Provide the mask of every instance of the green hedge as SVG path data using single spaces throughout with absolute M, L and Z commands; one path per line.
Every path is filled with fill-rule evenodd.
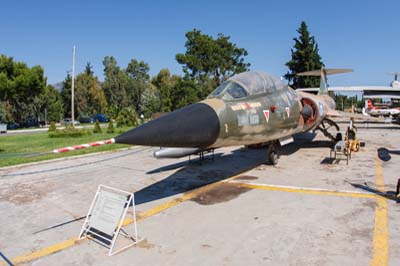
M 55 122 L 51 122 L 50 125 L 49 130 L 48 128 L 48 132 L 55 132 L 56 131 L 56 127 Z
M 58 129 L 52 132 L 49 132 L 48 135 L 51 138 L 55 138 L 74 137 L 79 137 L 92 134 L 92 131 L 87 129 L 77 129 L 71 126 L 69 126 L 64 129 L 60 130 L 61 129 Z

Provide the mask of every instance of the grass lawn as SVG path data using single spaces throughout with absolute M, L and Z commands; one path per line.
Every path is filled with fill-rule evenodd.
M 95 134 L 78 137 L 50 138 L 47 132 L 24 134 L 19 134 L 0 137 L 0 167 L 20 164 L 57 158 L 103 151 L 113 150 L 125 147 L 129 145 L 114 144 L 110 144 L 97 147 L 93 147 L 81 150 L 68 152 L 59 154 L 41 154 L 43 153 L 50 152 L 54 149 L 81 144 L 88 143 L 95 141 L 110 139 L 118 135 L 122 132 L 129 130 L 130 128 L 116 129 L 116 133 L 109 134 L 107 133 Z

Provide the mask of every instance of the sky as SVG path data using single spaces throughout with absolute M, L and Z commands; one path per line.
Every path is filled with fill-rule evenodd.
M 168 68 L 174 74 L 182 74 L 182 66 L 175 61 L 175 54 L 185 52 L 185 33 L 195 28 L 215 37 L 219 33 L 230 36 L 232 42 L 248 51 L 247 62 L 251 63 L 251 70 L 264 71 L 280 77 L 287 72 L 286 62 L 290 60 L 292 47 L 301 21 L 306 21 L 311 35 L 315 36 L 323 62 L 328 67 L 354 68 L 354 73 L 331 76 L 329 82 L 331 86 L 368 85 L 388 85 L 393 78 L 386 73 L 400 70 L 400 48 L 399 19 L 400 1 L 353 1 L 349 0 L 321 1 L 177 1 L 172 0 L 166 1 L 91 1 L 22 0 L 2 2 L 0 12 L 0 53 L 12 57 L 16 60 L 26 62 L 29 66 L 40 65 L 44 68 L 49 85 L 65 80 L 66 74 L 72 67 L 72 47 L 76 45 L 76 73 L 82 72 L 87 62 L 90 62 L 96 75 L 103 81 L 103 68 L 102 61 L 105 56 L 114 56 L 121 67 L 125 68 L 132 58 L 145 61 L 150 67 L 150 74 L 155 75 L 163 68 Z

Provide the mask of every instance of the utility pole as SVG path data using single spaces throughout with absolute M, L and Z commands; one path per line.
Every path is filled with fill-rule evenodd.
M 344 111 L 344 97 L 342 97 L 342 111 Z M 73 84 L 73 83 L 72 82 L 72 84 Z
M 73 46 L 72 64 L 72 77 L 71 94 L 71 116 L 72 126 L 74 126 L 74 81 L 75 63 L 75 46 Z

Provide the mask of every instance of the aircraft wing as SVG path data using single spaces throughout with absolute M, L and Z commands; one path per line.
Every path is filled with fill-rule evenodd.
M 319 88 L 317 87 L 314 88 L 297 88 L 296 91 L 313 92 L 319 92 Z
M 397 91 L 398 93 L 399 89 L 398 88 L 394 88 L 389 86 L 339 86 L 337 87 L 328 87 L 328 91 L 343 92 L 365 91 Z
M 399 92 L 400 90 L 400 89 L 391 87 L 389 86 L 339 86 L 335 87 L 328 87 L 328 91 L 341 92 L 347 92 L 366 91 L 382 91 Z M 296 90 L 300 91 L 311 92 L 318 92 L 320 88 L 316 87 L 314 88 L 297 88 Z
M 369 121 L 382 122 L 383 120 L 379 118 L 361 114 L 357 113 L 352 113 L 335 110 L 329 110 L 327 114 L 328 117 L 340 117 L 350 119 L 365 120 Z
M 363 92 L 363 97 L 368 99 L 375 98 L 381 99 L 382 98 L 400 99 L 400 89 L 386 86 L 349 86 L 347 87 L 330 87 L 329 86 L 328 91 L 340 92 L 354 92 L 359 91 Z
M 395 88 L 388 86 L 343 86 L 339 87 L 328 87 L 328 91 L 339 92 L 363 92 L 363 97 L 369 99 L 375 99 L 375 98 L 379 99 L 383 98 L 400 99 L 400 90 L 399 88 Z M 319 88 L 299 88 L 295 90 L 302 91 L 312 93 L 317 93 L 319 92 Z

